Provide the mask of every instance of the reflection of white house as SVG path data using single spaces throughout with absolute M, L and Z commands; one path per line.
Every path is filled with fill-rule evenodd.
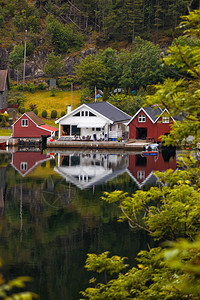
M 128 164 L 128 157 L 125 155 L 117 155 L 97 153 L 85 154 L 80 154 L 76 155 L 67 153 L 65 154 L 58 154 L 58 166 L 53 169 L 61 175 L 61 176 L 65 178 L 67 182 L 71 182 L 72 183 L 81 189 L 88 188 L 92 186 L 101 184 L 116 177 L 122 173 L 125 172 Z
M 61 118 L 54 123 L 59 123 L 59 138 L 77 138 L 93 140 L 104 140 L 115 139 L 118 137 L 122 138 L 123 136 L 128 137 L 128 127 L 126 124 L 131 118 L 130 116 L 114 106 L 104 100 L 103 102 L 98 102 L 83 104 L 79 107 Z

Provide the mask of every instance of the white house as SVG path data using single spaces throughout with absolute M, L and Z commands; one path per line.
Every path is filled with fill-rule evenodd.
M 67 181 L 65 182 L 70 182 L 75 185 L 81 189 L 90 188 L 90 187 L 102 184 L 126 172 L 128 164 L 128 155 L 116 155 L 104 153 L 95 153 L 97 152 L 89 153 L 76 153 L 66 152 L 61 154 L 58 153 L 58 166 L 53 169 Z
M 98 102 L 83 104 L 74 110 L 70 112 L 66 115 L 54 122 L 59 124 L 59 139 L 76 139 L 103 140 L 110 140 L 115 139 L 119 137 L 128 137 L 128 128 L 127 124 L 131 117 L 130 116 L 106 101 Z

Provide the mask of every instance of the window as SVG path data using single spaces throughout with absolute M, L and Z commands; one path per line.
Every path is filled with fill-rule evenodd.
M 88 111 L 85 111 L 85 116 L 88 116 Z
M 138 171 L 137 174 L 137 179 L 140 180 L 145 179 L 145 171 L 141 170 L 142 171 Z
M 21 122 L 22 127 L 28 127 L 28 119 L 22 119 L 22 124 Z
M 146 122 L 146 116 L 144 115 L 139 115 L 138 120 L 140 122 Z
M 81 116 L 84 116 L 84 111 L 81 111 Z
M 92 128 L 92 131 L 95 131 L 95 128 Z
M 95 116 L 96 118 L 96 115 L 91 112 L 89 112 L 89 116 Z
M 96 131 L 101 131 L 101 128 L 96 128 Z
M 75 117 L 80 116 L 80 112 L 77 112 L 77 113 L 72 116 Z
M 112 131 L 112 124 L 110 124 L 110 131 Z
M 118 129 L 122 128 L 121 127 L 121 124 L 118 124 Z
M 169 123 L 169 117 L 162 117 L 162 123 Z
M 21 162 L 20 166 L 20 170 L 25 171 L 27 170 L 27 162 Z

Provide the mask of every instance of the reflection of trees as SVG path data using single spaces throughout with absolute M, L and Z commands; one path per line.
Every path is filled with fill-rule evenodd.
M 101 252 L 105 250 L 121 255 L 132 257 L 130 251 L 135 256 L 136 252 L 143 247 L 145 248 L 146 237 L 138 238 L 139 233 L 135 235 L 127 229 L 126 224 L 118 225 L 114 220 L 118 215 L 119 211 L 117 207 L 109 205 L 100 199 L 104 190 L 111 191 L 124 188 L 132 193 L 136 188 L 129 176 L 124 174 L 105 184 L 91 189 L 81 191 L 75 187 L 67 183 L 61 178 L 56 176 L 34 177 L 35 178 L 27 177 L 23 178 L 13 168 L 7 168 L 7 177 L 6 210 L 0 221 L 1 251 L 1 255 L 5 263 L 9 267 L 5 270 L 7 278 L 11 278 L 15 275 L 30 275 L 35 279 L 30 288 L 39 294 L 41 299 L 79 299 L 78 291 L 87 287 L 89 273 L 83 268 L 87 252 Z M 21 205 L 21 217 L 20 214 L 20 203 Z

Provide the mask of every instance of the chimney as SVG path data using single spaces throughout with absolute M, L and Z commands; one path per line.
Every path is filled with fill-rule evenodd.
M 68 105 L 67 108 L 67 114 L 71 113 L 71 105 Z

